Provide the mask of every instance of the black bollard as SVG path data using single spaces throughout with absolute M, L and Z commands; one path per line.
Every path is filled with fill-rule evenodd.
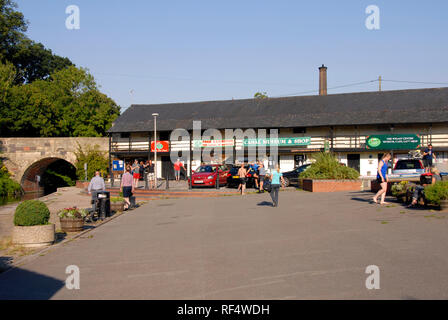
M 219 189 L 219 170 L 217 166 L 216 173 L 216 189 L 220 190 Z
M 169 188 L 169 180 L 168 171 L 169 170 L 165 169 L 166 184 L 166 190 L 170 189 Z
M 146 171 L 144 174 L 145 186 L 145 190 L 148 190 L 149 189 L 148 180 L 148 174 Z

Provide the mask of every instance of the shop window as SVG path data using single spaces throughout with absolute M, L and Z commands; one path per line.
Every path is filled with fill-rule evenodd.
M 293 129 L 293 133 L 297 134 L 306 133 L 306 128 L 304 127 L 296 127 L 294 128 Z

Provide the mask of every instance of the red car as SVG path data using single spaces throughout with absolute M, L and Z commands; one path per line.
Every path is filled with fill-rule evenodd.
M 226 185 L 227 181 L 227 175 L 230 169 L 226 165 L 212 164 L 202 165 L 192 172 L 192 187 L 201 187 L 199 186 L 206 187 L 204 186 L 212 187 L 216 186 L 217 169 L 219 174 L 219 185 L 222 186 Z

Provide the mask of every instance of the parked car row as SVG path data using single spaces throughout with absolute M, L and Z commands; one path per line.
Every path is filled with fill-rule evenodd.
M 216 179 L 219 178 L 219 186 L 238 187 L 240 180 L 238 173 L 240 166 L 224 164 L 226 165 L 214 164 L 205 164 L 207 165 L 202 165 L 192 172 L 192 187 L 212 187 L 216 186 Z M 294 170 L 283 173 L 285 184 L 287 186 L 298 183 L 298 178 L 301 172 L 305 171 L 309 167 L 309 163 L 296 168 Z M 247 177 L 246 188 L 255 188 L 255 179 L 253 171 L 249 171 Z M 248 170 L 250 165 L 245 165 L 246 170 Z

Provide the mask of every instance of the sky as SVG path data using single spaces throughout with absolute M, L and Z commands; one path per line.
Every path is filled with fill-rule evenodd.
M 78 66 L 87 68 L 95 78 L 101 90 L 116 101 L 124 110 L 133 103 L 147 104 L 252 98 L 256 92 L 266 92 L 269 97 L 318 94 L 318 67 L 324 64 L 328 67 L 328 94 L 378 90 L 378 76 L 383 77 L 382 90 L 388 90 L 439 87 L 448 87 L 448 40 L 448 1 L 444 0 L 386 0 L 318 0 L 296 1 L 274 0 L 233 0 L 219 1 L 211 0 L 167 1 L 137 0 L 15 0 L 29 23 L 27 34 L 31 39 L 42 43 L 56 54 L 67 57 Z M 68 5 L 77 5 L 80 11 L 80 28 L 69 30 L 66 26 Z M 365 24 L 370 14 L 365 11 L 370 4 L 379 8 L 379 29 L 369 30 Z M 392 82 L 387 80 L 423 82 L 427 83 Z

